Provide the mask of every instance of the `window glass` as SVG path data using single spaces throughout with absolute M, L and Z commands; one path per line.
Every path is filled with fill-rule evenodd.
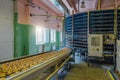
M 44 44 L 46 41 L 46 37 L 45 28 L 39 27 L 41 26 L 36 26 L 36 44 Z
M 51 42 L 56 42 L 56 31 L 52 29 L 51 30 Z
M 60 32 L 60 40 L 62 43 L 62 32 Z

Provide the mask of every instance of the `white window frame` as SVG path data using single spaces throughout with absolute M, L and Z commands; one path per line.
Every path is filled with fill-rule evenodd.
M 46 42 L 46 37 L 45 28 L 38 26 L 36 26 L 36 45 L 43 44 Z
M 50 36 L 51 39 L 49 40 L 53 43 L 54 42 L 56 42 L 56 30 L 52 29 L 50 31 L 51 38 Z

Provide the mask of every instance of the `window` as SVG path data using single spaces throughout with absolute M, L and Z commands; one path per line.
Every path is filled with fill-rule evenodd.
M 48 38 L 50 38 L 49 29 L 46 29 L 46 42 L 49 42 L 50 39 Z
M 64 11 L 63 7 L 59 4 L 57 0 L 50 0 L 58 9 L 64 13 Z
M 44 28 L 37 26 L 36 27 L 36 42 L 37 46 L 39 44 L 44 44 L 46 41 L 46 37 L 45 28 Z
M 52 29 L 51 30 L 51 42 L 56 42 L 56 31 Z

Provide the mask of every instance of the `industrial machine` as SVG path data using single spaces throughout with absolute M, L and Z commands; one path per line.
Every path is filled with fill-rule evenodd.
M 88 62 L 90 58 L 91 59 L 98 59 L 103 60 L 107 57 L 113 57 L 114 55 L 113 56 L 114 52 L 115 39 L 114 34 L 89 34 L 88 39 Z
M 117 70 L 120 74 L 120 40 L 117 40 Z
M 65 63 L 69 61 L 71 55 L 71 51 L 73 51 L 69 48 L 63 48 L 63 49 L 56 51 L 49 52 L 33 55 L 27 56 L 20 58 L 9 60 L 1 62 L 0 63 L 0 80 L 48 80 L 52 78 L 50 77 L 53 77 L 59 70 L 60 68 L 61 70 L 62 66 L 64 66 Z

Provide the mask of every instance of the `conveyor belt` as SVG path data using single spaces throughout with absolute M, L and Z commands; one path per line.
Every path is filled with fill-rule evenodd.
M 0 77 L 1 77 L 0 79 L 11 80 L 25 80 L 29 78 L 29 80 L 31 80 L 34 75 L 36 75 L 39 71 L 39 73 L 44 71 L 57 64 L 63 60 L 67 59 L 70 55 L 71 51 L 72 50 L 68 48 L 64 48 L 58 51 L 55 51 L 43 54 L 37 55 L 32 57 L 32 56 L 22 59 L 18 59 L 17 61 L 17 59 L 9 62 L 10 61 L 6 62 L 6 60 L 4 64 L 4 62 L 0 64 Z M 30 76 L 31 74 L 32 76 Z

